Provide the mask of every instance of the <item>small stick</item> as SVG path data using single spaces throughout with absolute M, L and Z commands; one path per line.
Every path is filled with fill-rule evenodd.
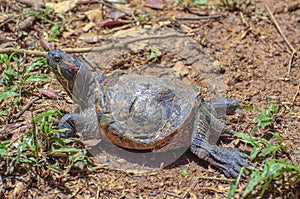
M 13 20 L 22 16 L 24 15 L 22 14 L 20 15 L 14 16 L 7 19 L 0 24 L 0 28 L 3 26 L 7 23 Z
M 210 19 L 219 18 L 223 15 L 212 15 L 210 16 L 205 16 L 191 17 L 175 17 L 176 20 L 195 20 Z
M 296 52 L 295 49 L 293 52 L 292 50 L 291 58 L 290 56 L 288 67 L 288 77 L 290 75 L 291 67 L 294 57 L 294 56 Z
M 108 50 L 116 48 L 126 48 L 129 44 L 145 40 L 156 39 L 161 39 L 171 37 L 185 37 L 192 36 L 189 34 L 184 35 L 182 34 L 170 34 L 166 35 L 156 35 L 144 37 L 131 39 L 121 43 L 113 44 L 108 45 L 100 47 L 96 47 L 78 48 L 70 48 L 62 49 L 62 51 L 69 53 L 77 53 L 94 52 L 99 52 Z
M 33 103 L 39 99 L 41 98 L 37 97 L 33 99 L 29 102 L 29 103 L 24 106 L 21 111 L 17 113 L 14 117 L 14 119 L 18 119 L 29 107 L 30 109 L 30 107 Z
M 140 41 L 154 39 L 161 39 L 171 37 L 187 37 L 192 35 L 190 34 L 184 34 L 186 35 L 180 34 L 169 34 L 165 35 L 157 35 L 149 36 L 127 40 L 127 41 L 115 44 L 106 45 L 101 47 L 96 47 L 76 48 L 72 48 L 60 49 L 63 51 L 67 53 L 78 53 L 95 52 L 99 52 L 108 50 L 116 48 L 126 48 L 128 44 L 134 43 Z M 5 53 L 10 53 L 14 52 L 18 54 L 28 54 L 38 56 L 46 56 L 47 52 L 38 51 L 21 49 L 9 48 L 2 48 L 4 49 L 0 49 L 0 54 Z
M 13 53 L 13 52 L 17 54 L 28 54 L 38 56 L 46 56 L 47 54 L 47 52 L 38 51 L 32 50 L 19 49 L 13 48 L 4 48 L 0 49 L 0 54 L 7 53 Z
M 200 179 L 210 180 L 223 181 L 231 182 L 232 180 L 225 178 L 220 178 L 208 177 L 202 176 L 204 177 L 197 177 Z
M 268 6 L 265 3 L 265 6 L 277 30 L 280 34 L 281 36 L 287 44 L 292 52 L 292 55 L 291 55 L 288 67 L 288 77 L 290 74 L 291 67 L 293 60 L 294 56 L 296 52 L 296 51 L 290 43 L 288 39 L 285 36 L 282 31 L 280 27 Z
M 199 177 L 197 177 L 190 187 L 188 189 L 181 198 L 184 199 L 187 195 L 195 186 L 198 182 L 199 181 Z
M 292 105 L 293 105 L 295 101 L 298 94 L 299 94 L 300 86 L 300 85 L 298 85 L 295 95 L 293 97 L 292 101 Z
M 180 198 L 182 197 L 177 194 L 167 191 L 165 191 L 165 194 L 179 198 Z
M 243 22 L 246 26 L 246 27 L 250 27 L 250 26 L 247 21 L 246 21 L 242 12 L 239 12 L 240 15 Z

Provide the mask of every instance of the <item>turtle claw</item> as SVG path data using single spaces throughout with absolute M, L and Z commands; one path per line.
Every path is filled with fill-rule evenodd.
M 213 147 L 210 151 L 209 156 L 207 159 L 208 162 L 220 169 L 221 169 L 226 176 L 229 177 L 231 176 L 235 178 L 238 177 L 239 173 L 243 167 L 248 170 L 250 170 L 250 168 L 247 162 L 248 156 L 237 149 L 235 148 L 229 148 L 219 147 L 213 146 Z
M 76 113 L 71 113 L 64 115 L 61 120 L 60 120 L 58 125 L 58 129 L 66 129 L 65 131 L 61 132 L 60 132 L 56 135 L 61 138 L 67 138 L 76 137 L 76 132 L 74 120 L 74 114 Z

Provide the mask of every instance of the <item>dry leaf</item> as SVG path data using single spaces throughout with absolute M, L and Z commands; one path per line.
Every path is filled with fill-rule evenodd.
M 66 1 L 63 1 L 58 3 L 54 3 L 50 2 L 46 3 L 46 6 L 48 6 L 53 9 L 56 13 L 66 13 L 68 11 L 73 9 L 76 5 L 78 1 L 79 0 L 70 0 Z
M 186 67 L 182 61 L 178 61 L 178 63 L 177 61 L 173 68 L 178 74 L 182 76 L 186 76 L 187 75 L 189 71 L 187 67 L 187 65 Z
M 83 27 L 83 31 L 86 32 L 88 31 L 96 25 L 94 22 L 90 22 Z
M 10 18 L 9 14 L 4 13 L 0 13 L 0 22 L 2 22 Z
M 146 0 L 145 4 L 144 5 L 144 6 L 149 7 L 154 9 L 158 9 L 162 10 L 163 8 L 163 1 L 161 0 Z
M 103 21 L 102 18 L 102 14 L 101 10 L 97 9 L 93 9 L 95 10 L 91 10 L 84 13 L 86 16 L 91 22 L 98 23 L 102 21 Z
M 39 93 L 52 99 L 56 99 L 61 98 L 56 91 L 47 89 L 40 88 L 42 89 L 38 89 Z
M 128 4 L 128 0 L 106 0 L 107 2 L 112 3 L 126 4 Z
M 40 45 L 43 49 L 48 50 L 53 50 L 54 48 L 54 44 L 50 43 L 44 39 L 45 38 L 40 37 Z
M 94 33 L 84 33 L 79 36 L 79 40 L 81 40 L 88 43 L 95 43 L 101 40 L 102 39 L 101 35 L 98 35 Z
M 63 33 L 63 38 L 68 38 L 72 35 L 75 34 L 75 31 L 71 29 L 67 28 L 66 31 L 63 31 L 62 35 Z
M 101 27 L 111 27 L 120 26 L 126 23 L 121 21 L 115 20 L 109 20 L 111 19 L 107 20 L 103 23 Z

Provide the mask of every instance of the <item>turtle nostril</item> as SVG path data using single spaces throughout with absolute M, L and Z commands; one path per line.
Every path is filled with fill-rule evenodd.
M 48 55 L 51 56 L 55 56 L 55 50 L 50 50 L 49 52 L 48 50 Z

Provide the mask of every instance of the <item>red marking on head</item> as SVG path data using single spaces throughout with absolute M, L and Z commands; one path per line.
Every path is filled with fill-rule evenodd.
M 73 64 L 65 61 L 62 61 L 77 73 L 79 70 L 80 69 Z

